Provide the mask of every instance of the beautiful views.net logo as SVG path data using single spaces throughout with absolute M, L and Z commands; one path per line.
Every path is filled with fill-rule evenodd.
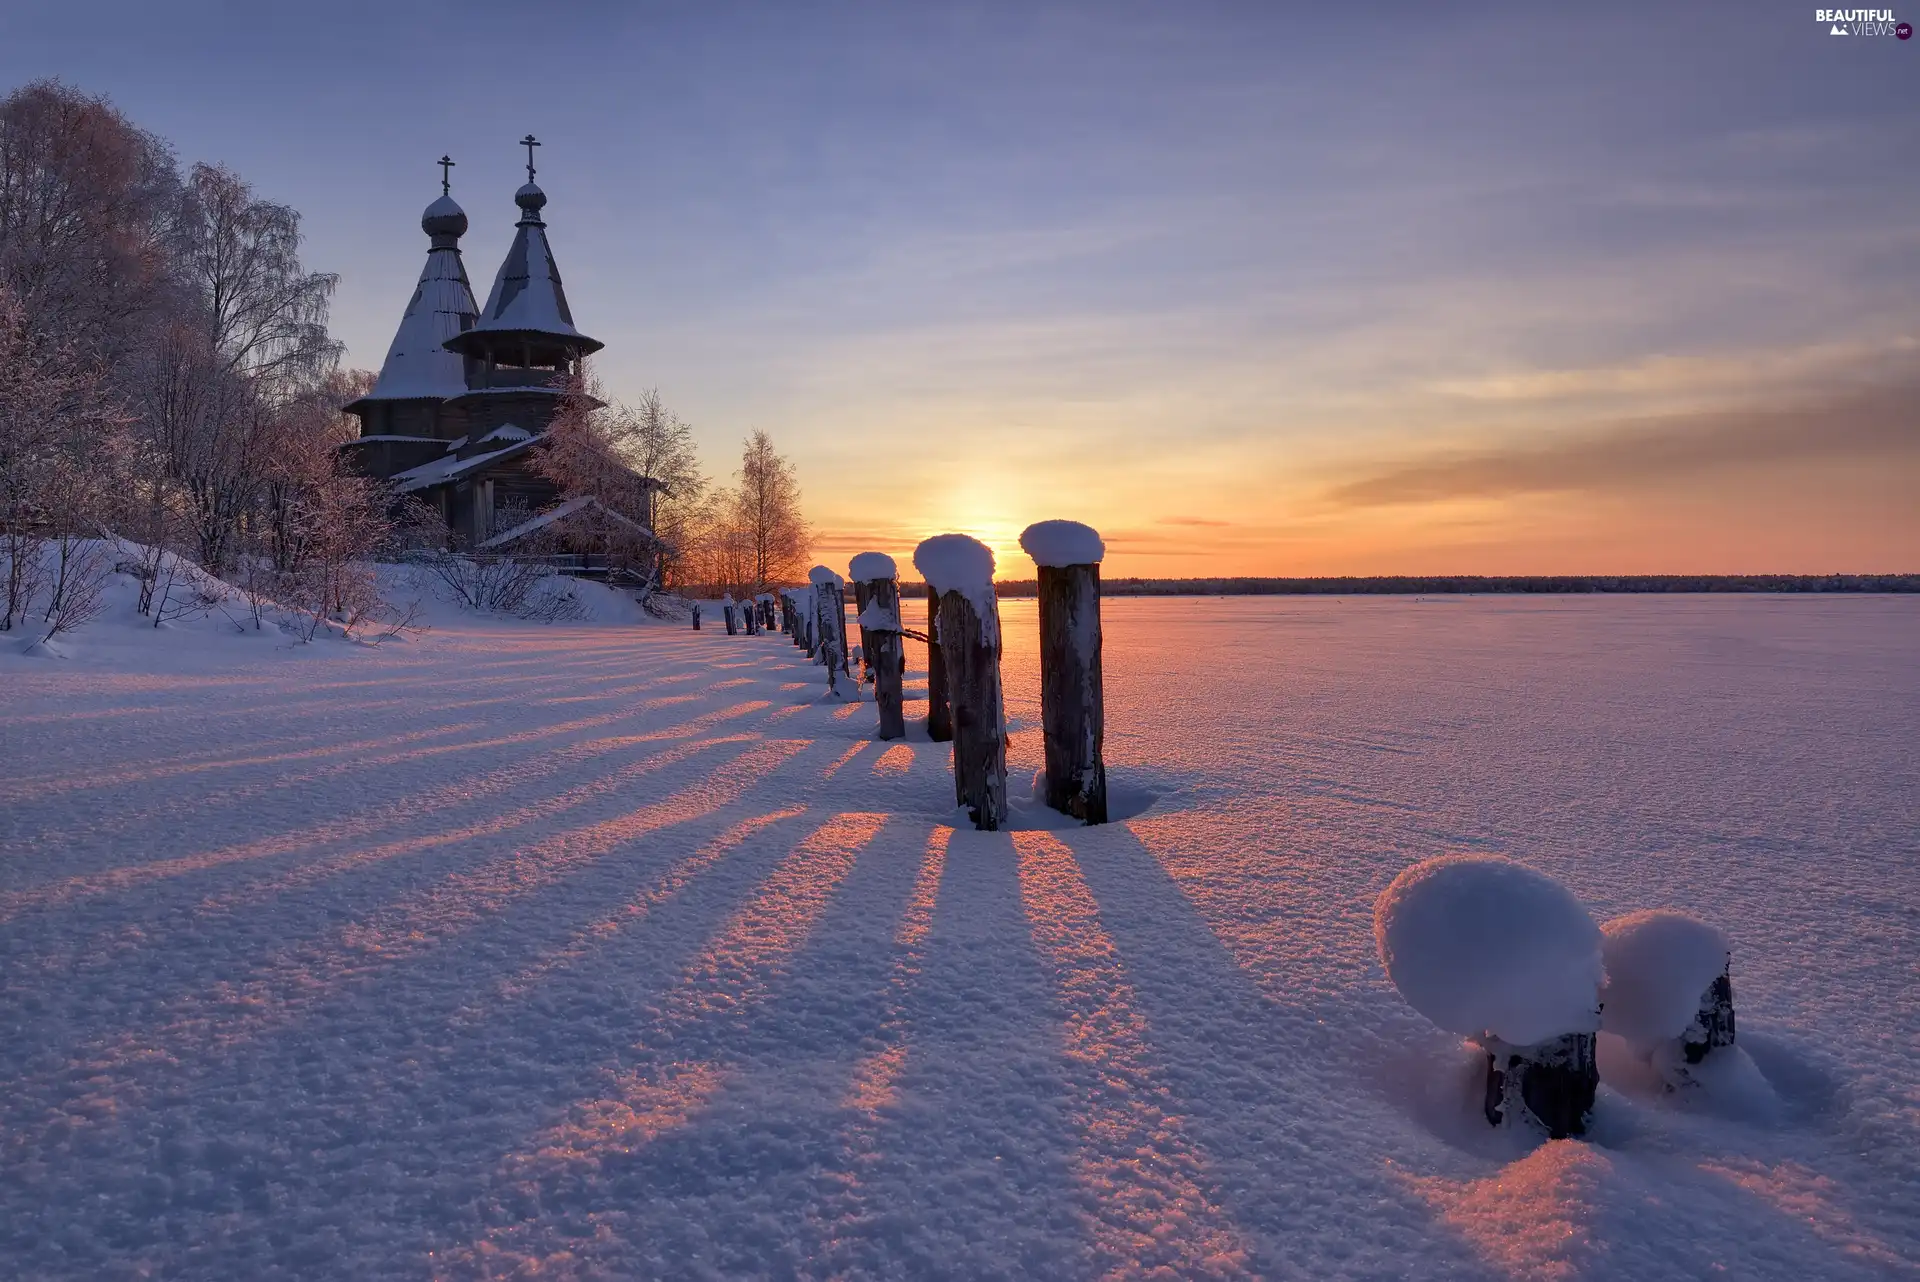
M 1904 21 L 1896 21 L 1892 9 L 1816 9 L 1816 21 L 1829 27 L 1829 34 L 1836 36 L 1856 36 L 1890 35 L 1902 40 L 1908 40 L 1913 34 L 1912 24 Z

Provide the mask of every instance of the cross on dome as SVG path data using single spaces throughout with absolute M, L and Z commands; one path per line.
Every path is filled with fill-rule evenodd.
M 533 149 L 542 144 L 530 133 L 519 142 L 527 148 L 528 154 L 527 167 L 529 184 L 534 182 L 535 173 L 534 154 Z
M 437 163 L 442 167 L 443 173 L 442 183 L 443 187 L 443 196 L 450 195 L 450 183 L 449 174 L 450 168 L 456 164 L 448 155 L 443 155 Z

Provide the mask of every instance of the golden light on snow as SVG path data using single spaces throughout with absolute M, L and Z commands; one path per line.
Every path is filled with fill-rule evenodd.
M 1149 1260 L 1183 1277 L 1232 1276 L 1244 1271 L 1245 1246 L 1228 1213 L 1211 1198 L 1207 1158 L 1186 1134 L 1187 1125 L 1158 1068 L 1147 1020 L 1140 1011 L 1117 946 L 1100 923 L 1098 907 L 1070 850 L 1059 838 L 1045 832 L 1016 832 L 1012 837 L 1018 854 L 1021 897 L 1036 948 L 1051 967 L 1065 1013 L 1062 1054 L 1082 1069 L 1075 1113 L 1082 1140 L 1076 1173 L 1089 1197 L 1086 1229 L 1104 1268 L 1131 1271 Z

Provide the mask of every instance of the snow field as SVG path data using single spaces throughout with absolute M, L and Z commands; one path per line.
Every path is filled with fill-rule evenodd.
M 1108 768 L 1146 807 L 1103 829 L 954 831 L 944 744 L 871 741 L 872 704 L 822 703 L 823 678 L 786 639 L 667 627 L 499 624 L 447 614 L 415 640 L 371 648 L 81 633 L 68 660 L 0 656 L 0 1275 L 51 1277 L 1137 1276 L 1894 1278 L 1920 1254 L 1915 994 L 1892 980 L 1920 954 L 1916 603 L 1873 599 L 1710 598 L 1558 601 L 1107 601 Z M 1377 960 L 1371 906 L 1402 871 L 1444 849 L 1518 853 L 1605 918 L 1660 905 L 1706 905 L 1740 934 L 1740 1059 L 1772 1112 L 1703 1109 L 1607 1069 L 1591 1142 L 1531 1143 L 1478 1117 L 1474 1056 L 1403 1003 Z M 1040 766 L 1033 604 L 1003 601 L 1012 770 Z M 924 649 L 911 646 L 908 699 L 924 698 Z

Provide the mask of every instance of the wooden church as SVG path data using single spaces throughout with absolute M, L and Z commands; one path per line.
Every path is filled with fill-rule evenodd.
M 450 194 L 449 158 L 441 158 L 443 195 L 427 207 L 420 223 L 430 242 L 426 263 L 371 392 L 344 407 L 360 419 L 360 436 L 342 447 L 348 464 L 439 511 L 457 548 L 504 547 L 514 540 L 505 516 L 552 512 L 561 495 L 534 465 L 534 456 L 559 407 L 567 381 L 602 344 L 576 329 L 541 215 L 548 198 L 534 180 L 533 149 L 539 142 L 526 137 L 528 181 L 513 196 L 521 215 L 484 307 L 476 307 L 458 246 L 469 219 Z M 649 505 L 655 487 L 643 486 Z M 651 527 L 651 511 L 641 517 Z

